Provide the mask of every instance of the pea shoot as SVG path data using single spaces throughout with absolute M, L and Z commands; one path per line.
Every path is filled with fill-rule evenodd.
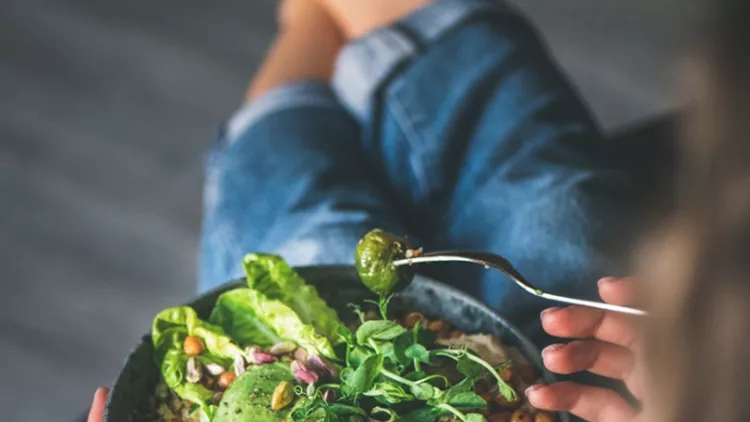
M 433 422 L 442 416 L 452 415 L 462 422 L 486 422 L 486 418 L 480 413 L 489 407 L 485 399 L 474 391 L 476 381 L 490 377 L 497 382 L 499 393 L 509 400 L 517 400 L 516 392 L 499 376 L 498 369 L 466 349 L 437 348 L 434 343 L 434 333 L 422 329 L 421 322 L 417 322 L 412 329 L 408 329 L 389 319 L 388 308 L 392 296 L 387 295 L 374 302 L 380 312 L 380 319 L 366 321 L 359 306 L 351 306 L 360 317 L 361 325 L 353 332 L 347 328 L 339 327 L 339 336 L 346 349 L 339 381 L 299 391 L 306 399 L 300 402 L 290 414 L 293 421 L 319 420 L 324 421 L 346 421 L 348 417 L 367 415 L 377 421 Z M 453 383 L 445 376 L 429 369 L 445 365 L 446 360 L 454 362 L 456 371 L 464 377 L 459 382 Z M 333 401 L 324 399 L 326 391 L 337 391 L 337 399 Z

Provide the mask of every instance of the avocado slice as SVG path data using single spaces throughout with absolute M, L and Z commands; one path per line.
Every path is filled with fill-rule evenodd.
M 287 416 L 293 407 L 293 403 L 280 410 L 271 410 L 271 400 L 272 394 L 277 385 L 282 381 L 295 382 L 288 363 L 275 362 L 277 363 L 249 367 L 246 372 L 239 376 L 225 392 L 216 412 L 213 422 L 282 422 L 287 420 Z

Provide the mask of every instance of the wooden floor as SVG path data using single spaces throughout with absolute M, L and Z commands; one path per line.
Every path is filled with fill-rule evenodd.
M 0 421 L 70 421 L 87 405 L 94 387 L 112 380 L 126 354 L 160 308 L 188 299 L 194 292 L 195 259 L 201 211 L 202 156 L 220 122 L 235 107 L 274 30 L 274 0 L 140 0 L 118 1 L 84 0 L 21 0 L 0 2 L 0 262 L 3 292 L 0 296 Z M 680 99 L 670 93 L 672 82 L 670 65 L 688 39 L 695 12 L 682 0 L 637 0 L 597 1 L 523 0 L 523 6 L 543 30 L 554 50 L 608 129 L 673 107 Z

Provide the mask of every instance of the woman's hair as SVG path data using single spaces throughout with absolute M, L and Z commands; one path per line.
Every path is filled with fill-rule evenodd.
M 731 422 L 750 421 L 750 45 L 750 0 L 740 0 L 722 5 L 692 65 L 693 75 L 691 86 L 693 101 L 685 117 L 677 212 L 669 226 L 659 238 L 647 247 L 644 260 L 646 287 L 653 315 L 648 325 L 645 347 L 650 389 L 645 400 L 648 421 L 710 421 Z

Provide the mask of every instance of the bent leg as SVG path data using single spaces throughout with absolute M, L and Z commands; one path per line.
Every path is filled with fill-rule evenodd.
M 382 184 L 377 184 L 360 145 L 361 127 L 338 102 L 328 84 L 336 55 L 343 42 L 330 18 L 314 2 L 306 0 L 284 0 L 281 16 L 281 30 L 247 94 L 248 104 L 229 122 L 218 146 L 208 155 L 205 206 L 200 258 L 200 289 L 204 290 L 242 276 L 241 260 L 244 254 L 257 251 L 280 254 L 293 265 L 353 263 L 356 242 L 368 230 L 377 227 L 406 234 Z

